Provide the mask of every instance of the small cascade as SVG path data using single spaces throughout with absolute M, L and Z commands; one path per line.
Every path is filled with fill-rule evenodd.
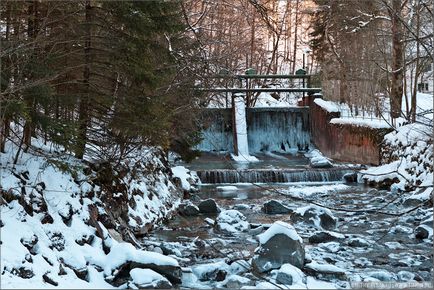
M 290 169 L 247 169 L 241 170 L 229 169 L 218 169 L 214 170 L 200 170 L 196 172 L 202 183 L 212 184 L 225 183 L 278 183 L 301 182 L 324 182 L 341 181 L 346 173 L 353 173 L 353 170 L 345 169 L 296 169 L 298 170 Z

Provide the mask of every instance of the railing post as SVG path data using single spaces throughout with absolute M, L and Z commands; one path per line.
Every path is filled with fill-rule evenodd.
M 236 114 L 235 97 L 235 93 L 233 93 L 231 97 L 232 115 L 232 126 L 233 138 L 234 154 L 237 155 L 238 155 L 238 142 L 237 137 L 236 118 Z

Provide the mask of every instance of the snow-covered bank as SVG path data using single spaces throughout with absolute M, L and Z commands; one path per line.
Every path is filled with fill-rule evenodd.
M 426 125 L 414 123 L 400 127 L 395 131 L 388 134 L 384 137 L 384 144 L 382 149 L 383 165 L 377 167 L 373 167 L 360 172 L 359 177 L 359 181 L 365 181 L 372 184 L 377 184 L 392 185 L 392 189 L 406 190 L 421 189 L 432 189 L 433 181 L 433 150 L 432 127 Z
M 1 260 L 1 288 L 44 288 L 56 286 L 60 288 L 111 288 L 121 283 L 134 283 L 132 276 L 120 277 L 117 269 L 126 265 L 131 268 L 149 268 L 172 281 L 175 280 L 167 274 L 167 263 L 177 269 L 177 261 L 159 254 L 139 250 L 140 244 L 137 238 L 146 233 L 157 222 L 167 217 L 177 208 L 183 192 L 177 184 L 187 189 L 188 171 L 178 167 L 175 171 L 181 182 L 175 180 L 170 169 L 161 152 L 156 149 L 149 149 L 132 154 L 115 166 L 106 163 L 94 164 L 86 164 L 66 154 L 49 153 L 46 145 L 31 149 L 30 153 L 22 153 L 16 165 L 12 164 L 17 148 L 11 144 L 7 144 L 8 152 L 0 154 Z

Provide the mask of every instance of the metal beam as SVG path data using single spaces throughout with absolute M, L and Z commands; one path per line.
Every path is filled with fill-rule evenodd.
M 220 92 L 225 93 L 223 92 L 232 93 L 238 93 L 257 92 L 261 92 L 259 93 L 266 92 L 296 92 L 317 93 L 322 91 L 322 89 L 320 88 L 252 88 L 248 89 L 244 88 L 200 88 L 197 90 L 208 92 Z

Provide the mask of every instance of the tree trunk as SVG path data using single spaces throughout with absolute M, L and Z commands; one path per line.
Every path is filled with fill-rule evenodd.
M 83 77 L 84 93 L 81 97 L 79 105 L 79 127 L 77 147 L 75 153 L 76 157 L 82 159 L 84 155 L 87 138 L 87 128 L 89 124 L 90 118 L 89 114 L 90 106 L 90 73 L 91 57 L 90 53 L 91 47 L 91 19 L 92 21 L 91 13 L 92 7 L 90 1 L 91 0 L 87 0 L 85 6 L 85 33 L 84 58 L 85 64 L 83 73 Z
M 397 118 L 401 116 L 401 110 L 403 91 L 403 45 L 402 41 L 403 37 L 403 32 L 401 20 L 399 19 L 401 16 L 401 0 L 393 0 L 392 3 L 391 19 L 392 21 L 392 67 L 391 90 L 390 96 L 391 110 L 391 118 Z

